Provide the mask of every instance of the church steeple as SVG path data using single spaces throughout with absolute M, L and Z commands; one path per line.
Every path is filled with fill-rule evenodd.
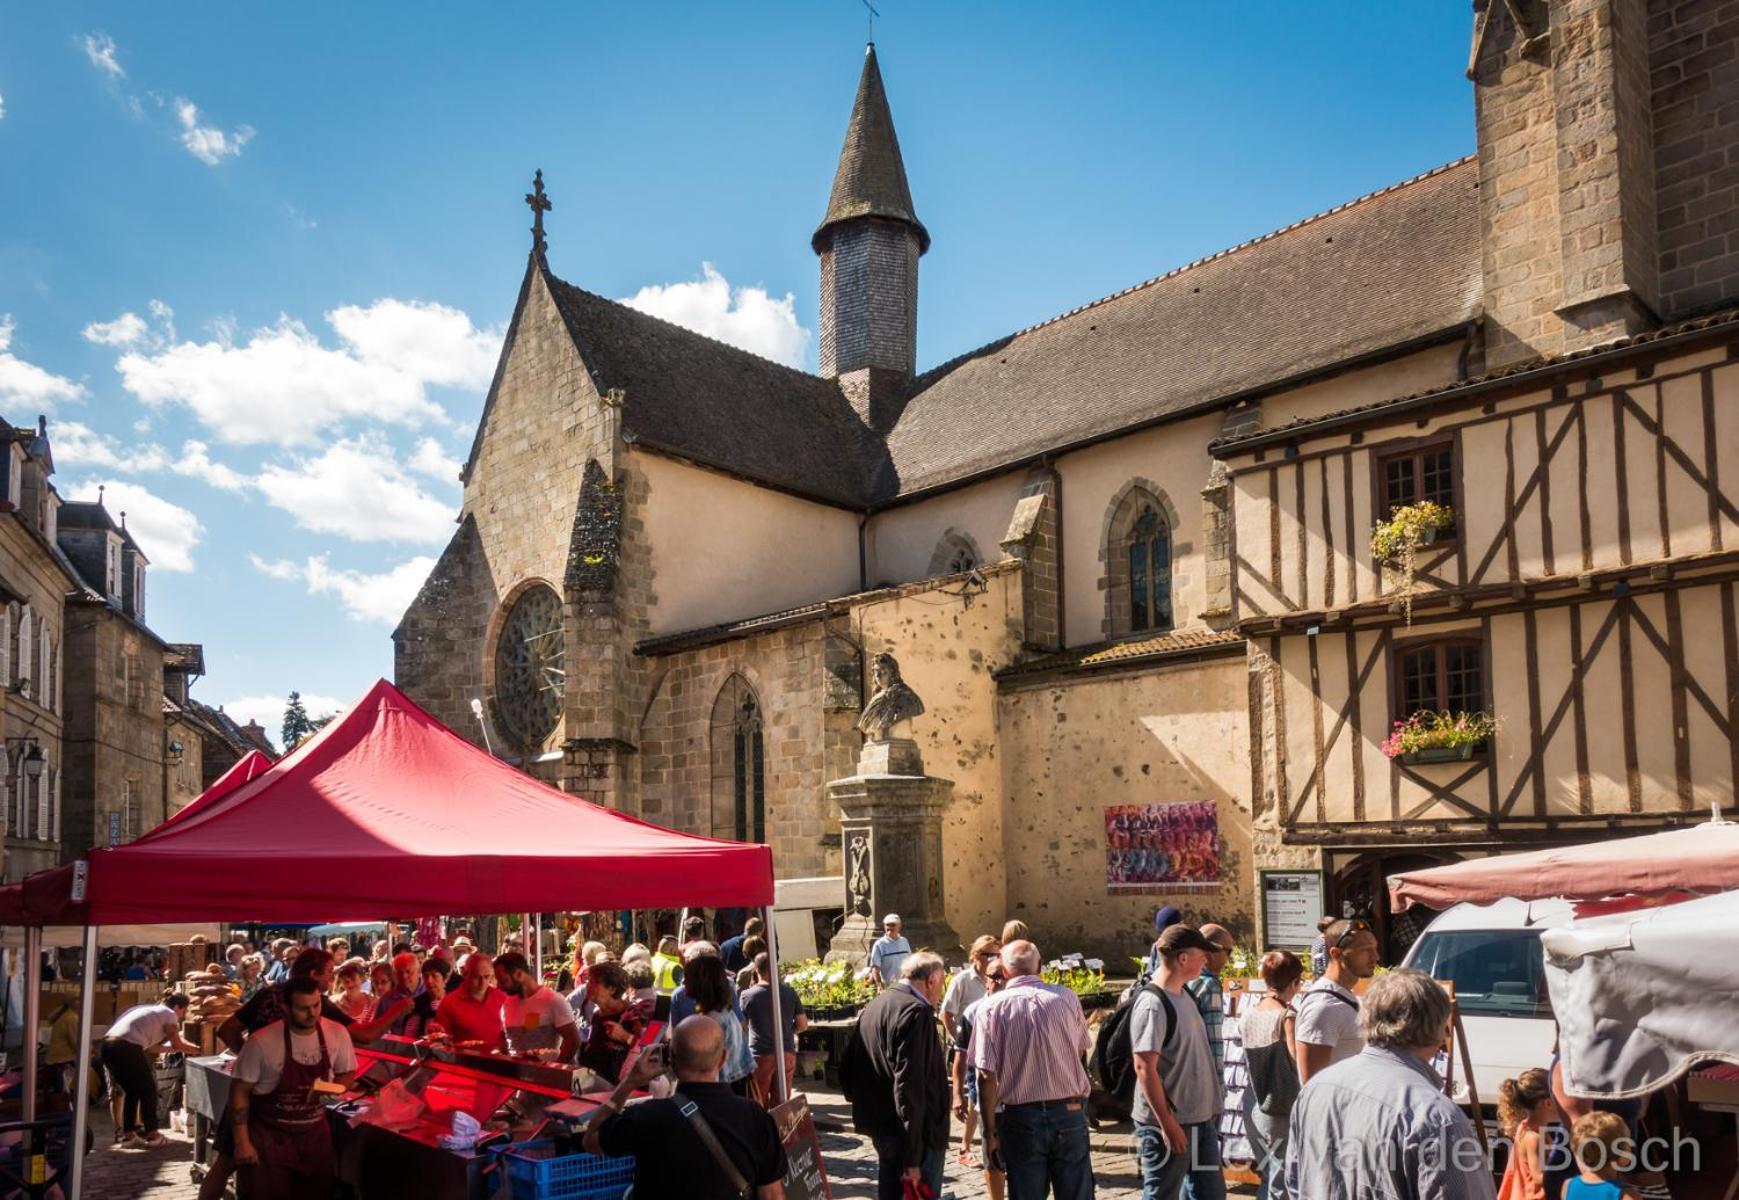
M 866 368 L 881 368 L 911 375 L 915 369 L 918 258 L 929 248 L 930 236 L 916 215 L 873 43 L 868 46 L 825 217 L 812 238 L 812 247 L 821 258 L 821 374 L 831 377 Z

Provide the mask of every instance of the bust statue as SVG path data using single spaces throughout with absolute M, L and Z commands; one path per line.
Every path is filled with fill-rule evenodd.
M 916 693 L 903 681 L 898 663 L 892 654 L 884 651 L 874 656 L 872 677 L 875 690 L 863 710 L 856 728 L 871 742 L 887 741 L 891 730 L 923 713 L 926 707 Z

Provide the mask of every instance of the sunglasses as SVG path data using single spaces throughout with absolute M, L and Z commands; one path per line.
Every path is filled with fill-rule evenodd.
M 1350 938 L 1359 933 L 1369 931 L 1370 927 L 1366 922 L 1354 920 L 1348 923 L 1347 928 L 1333 942 L 1330 946 L 1331 950 L 1341 948 Z

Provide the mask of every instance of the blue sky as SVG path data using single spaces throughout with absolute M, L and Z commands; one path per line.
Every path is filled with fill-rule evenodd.
M 866 14 L 857 0 L 743 4 L 350 5 L 96 4 L 10 5 L 0 11 L 0 411 L 16 424 L 49 414 L 62 495 L 86 499 L 101 481 L 154 562 L 148 622 L 167 639 L 203 642 L 210 673 L 194 694 L 275 726 L 288 690 L 342 703 L 391 670 L 390 628 L 449 532 L 460 494 L 456 480 L 526 261 L 529 174 L 541 165 L 556 206 L 549 218 L 550 265 L 563 278 L 813 370 L 817 268 L 807 240 L 823 211 L 862 55 Z M 882 3 L 875 37 L 918 210 L 935 239 L 920 278 L 921 367 L 1473 150 L 1466 4 Z

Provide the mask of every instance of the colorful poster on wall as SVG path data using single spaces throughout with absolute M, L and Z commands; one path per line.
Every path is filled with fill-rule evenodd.
M 1220 885 L 1220 849 L 1215 802 L 1201 801 L 1140 805 L 1108 806 L 1105 813 L 1108 894 L 1160 894 L 1216 891 Z

